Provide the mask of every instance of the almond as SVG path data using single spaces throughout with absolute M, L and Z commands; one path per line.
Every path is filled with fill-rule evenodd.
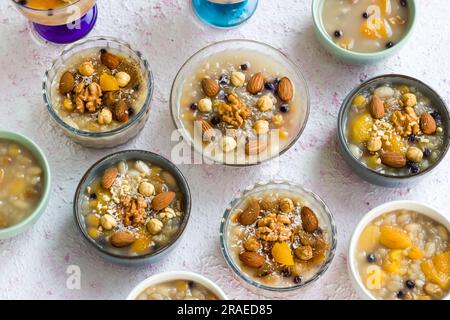
M 294 93 L 294 91 L 292 83 L 290 79 L 286 77 L 283 77 L 280 81 L 278 85 L 277 93 L 280 98 L 283 102 L 289 102 L 293 99 Z
M 123 123 L 128 122 L 129 118 L 129 110 L 130 108 L 127 102 L 123 100 L 119 100 L 115 105 L 115 116 L 116 120 Z
M 249 155 L 256 155 L 262 152 L 267 149 L 267 140 L 265 139 L 259 139 L 257 140 L 252 140 L 248 141 L 245 147 L 246 154 Z
M 239 222 L 243 225 L 245 226 L 253 224 L 257 219 L 259 217 L 260 211 L 260 206 L 258 200 L 254 199 L 250 200 L 248 204 L 246 209 L 240 214 L 239 218 Z
M 203 90 L 206 96 L 210 97 L 214 97 L 219 93 L 220 89 L 219 85 L 218 85 L 217 81 L 214 80 L 209 78 L 204 78 L 201 83 L 202 87 Z
M 117 69 L 120 64 L 120 60 L 116 55 L 109 53 L 105 51 L 102 51 L 101 56 L 101 60 L 102 64 L 109 68 L 110 70 L 114 70 Z
M 373 118 L 377 119 L 381 119 L 384 115 L 385 113 L 385 109 L 384 104 L 380 97 L 376 95 L 374 95 L 371 102 L 369 106 L 369 110 Z
M 62 95 L 65 95 L 73 90 L 75 86 L 75 79 L 72 73 L 67 71 L 62 76 L 60 80 L 59 86 L 59 90 Z
M 110 239 L 111 245 L 115 246 L 113 247 L 121 248 L 129 246 L 135 241 L 134 235 L 132 233 L 124 231 L 117 231 L 112 235 Z
M 173 192 L 164 192 L 157 195 L 153 198 L 151 206 L 154 211 L 159 211 L 164 209 L 168 207 L 172 202 L 175 198 L 176 194 Z
M 118 175 L 118 169 L 115 167 L 111 167 L 104 172 L 101 182 L 102 187 L 106 189 L 107 189 L 111 188 L 115 181 Z
M 437 128 L 436 122 L 435 119 L 428 113 L 426 112 L 422 114 L 420 118 L 420 126 L 423 133 L 428 135 L 432 135 L 436 132 Z
M 239 258 L 243 264 L 251 268 L 259 268 L 263 266 L 265 262 L 265 258 L 261 255 L 255 252 L 244 252 L 240 254 L 239 253 Z
M 247 91 L 252 94 L 256 95 L 257 94 L 263 89 L 264 85 L 264 78 L 262 73 L 260 71 L 252 76 L 247 85 Z
M 406 158 L 403 154 L 395 152 L 386 152 L 381 155 L 381 160 L 383 164 L 389 167 L 394 168 L 402 168 L 406 166 L 407 162 Z
M 202 132 L 202 137 L 203 141 L 211 141 L 214 139 L 215 135 L 215 131 L 212 126 L 209 122 L 203 119 L 200 119 Z
M 319 223 L 317 217 L 314 212 L 310 208 L 306 206 L 302 208 L 301 213 L 302 225 L 304 230 L 310 233 L 312 233 L 318 229 L 319 225 Z

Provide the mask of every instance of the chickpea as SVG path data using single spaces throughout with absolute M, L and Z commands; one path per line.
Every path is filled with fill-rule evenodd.
M 126 87 L 129 83 L 131 81 L 131 77 L 128 73 L 124 72 L 118 72 L 115 76 L 116 79 L 120 87 Z
M 226 136 L 221 139 L 220 144 L 221 147 L 224 152 L 227 153 L 233 150 L 237 147 L 237 143 L 235 139 L 232 137 L 230 137 Z
M 163 223 L 159 220 L 155 218 L 154 218 L 149 221 L 148 222 L 146 226 L 147 226 L 147 230 L 153 235 L 156 235 L 161 232 L 161 231 L 163 227 Z
M 263 95 L 265 96 L 260 97 L 257 102 L 257 106 L 260 110 L 260 111 L 264 112 L 269 110 L 272 109 L 274 103 L 273 102 L 272 98 L 268 95 Z
M 245 82 L 245 75 L 241 72 L 232 72 L 231 77 L 231 79 L 230 79 L 233 86 L 238 87 L 243 86 Z
M 258 135 L 262 135 L 268 133 L 269 131 L 270 130 L 268 121 L 264 120 L 257 120 L 254 125 L 254 129 Z
M 211 111 L 212 109 L 212 102 L 210 98 L 203 98 L 205 99 L 201 99 L 198 104 L 198 110 L 201 112 L 206 113 Z
M 113 118 L 112 113 L 109 108 L 104 108 L 99 112 L 98 117 L 98 123 L 102 125 L 107 125 L 111 123 Z
M 80 74 L 84 76 L 89 77 L 93 75 L 95 71 L 94 66 L 91 61 L 87 61 L 85 62 L 84 62 L 79 66 L 79 70 L 78 70 Z
M 105 214 L 105 215 L 101 217 L 101 224 L 104 229 L 109 231 L 110 230 L 111 230 L 118 225 L 115 219 L 111 215 L 107 214 Z
M 140 193 L 145 196 L 151 196 L 155 193 L 155 189 L 154 185 L 148 182 L 142 182 L 139 186 L 139 193 Z
M 405 93 L 402 97 L 402 101 L 405 107 L 414 107 L 417 103 L 417 99 L 415 95 L 411 93 Z
M 293 211 L 294 209 L 294 204 L 292 200 L 288 198 L 284 198 L 280 200 L 280 207 L 281 211 L 285 213 L 289 213 Z

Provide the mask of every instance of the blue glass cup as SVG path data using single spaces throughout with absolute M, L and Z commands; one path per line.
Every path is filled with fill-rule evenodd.
M 211 26 L 219 28 L 231 28 L 236 27 L 250 19 L 254 13 L 258 5 L 258 0 L 192 0 L 193 9 L 198 18 L 203 22 Z

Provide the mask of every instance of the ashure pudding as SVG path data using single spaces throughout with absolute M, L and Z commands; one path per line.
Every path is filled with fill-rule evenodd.
M 414 86 L 388 83 L 364 90 L 353 98 L 352 105 L 348 112 L 348 118 L 346 131 L 348 148 L 355 158 L 370 169 L 384 175 L 393 176 L 408 176 L 415 175 L 426 170 L 435 164 L 443 155 L 446 143 L 446 127 L 439 111 L 435 107 L 429 98 Z
M 251 49 L 251 45 L 264 46 L 261 44 L 237 40 L 236 46 L 249 46 L 249 49 L 226 49 L 203 58 L 196 64 L 188 62 L 189 71 L 179 71 L 187 73 L 181 84 L 180 73 L 175 81 L 174 88 L 180 82 L 181 95 L 172 99 L 172 103 L 178 106 L 176 123 L 187 131 L 187 137 L 204 156 L 217 162 L 235 165 L 255 164 L 278 155 L 290 146 L 298 137 L 306 121 L 308 98 L 302 83 L 290 65 L 279 62 L 278 57 L 273 58 L 269 55 L 272 48 L 268 47 L 266 54 Z M 218 45 L 225 46 L 225 42 Z M 192 59 L 196 59 L 200 52 Z M 209 50 L 214 47 L 203 49 Z
M 105 49 L 92 49 L 78 54 L 66 63 L 66 68 L 61 69 L 56 79 L 59 83 L 54 85 L 54 97 L 53 106 L 60 117 L 70 126 L 82 131 L 99 132 L 111 131 L 129 122 L 132 117 L 138 113 L 143 106 L 147 94 L 145 83 L 137 61 L 128 56 Z
M 322 19 L 326 31 L 336 44 L 345 49 L 357 52 L 366 53 L 376 52 L 390 48 L 396 45 L 405 35 L 408 31 L 409 19 L 408 0 L 323 0 Z
M 8 228 L 18 224 L 27 218 L 37 206 L 41 199 L 43 194 L 44 185 L 43 176 L 43 170 L 36 159 L 31 152 L 21 145 L 15 142 L 3 139 L 0 139 L 0 229 Z
M 440 299 L 448 294 L 450 285 L 450 258 L 449 231 L 442 225 L 426 216 L 414 211 L 402 210 L 386 213 L 372 221 L 361 234 L 356 247 L 356 260 L 362 282 L 374 297 L 381 299 L 418 300 Z
M 305 285 L 318 278 L 327 268 L 334 254 L 335 240 L 335 230 L 330 217 L 323 213 L 325 209 L 315 202 L 315 196 L 304 196 L 292 190 L 278 188 L 274 185 L 268 189 L 261 189 L 246 196 L 225 216 L 222 229 L 224 241 L 223 247 L 226 260 L 240 277 L 258 287 L 273 291 L 282 290 L 291 290 Z
M 15 1 L 29 8 L 36 9 L 44 10 L 55 9 L 63 7 L 74 3 L 78 1 L 76 0 L 17 0 Z
M 183 195 L 173 175 L 167 171 L 147 161 L 139 160 L 128 160 L 119 162 L 108 168 L 98 177 L 88 185 L 81 200 L 82 222 L 87 234 L 101 248 L 118 256 L 127 257 L 147 255 L 171 244 L 179 234 L 184 218 Z
M 218 300 L 218 297 L 204 286 L 196 282 L 188 280 L 176 280 L 172 281 L 169 281 L 153 285 L 144 290 L 141 294 L 139 294 L 136 300 Z

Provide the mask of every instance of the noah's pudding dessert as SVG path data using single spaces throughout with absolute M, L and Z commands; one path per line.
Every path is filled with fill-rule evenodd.
M 336 44 L 345 49 L 357 52 L 368 53 L 381 51 L 392 47 L 402 40 L 408 29 L 408 19 L 409 13 L 407 0 L 323 0 L 322 19 L 326 31 Z
M 298 286 L 312 278 L 321 268 L 329 257 L 330 251 L 330 236 L 315 213 L 301 197 L 281 191 L 262 193 L 256 196 L 251 196 L 246 199 L 241 208 L 231 215 L 226 237 L 227 245 L 231 258 L 245 276 L 262 285 L 278 288 L 286 288 Z
M 196 282 L 187 280 L 174 280 L 153 285 L 144 290 L 141 294 L 139 294 L 136 300 L 218 300 L 218 297 L 213 293 L 202 285 Z
M 377 218 L 368 225 L 362 233 L 357 244 L 356 259 L 361 279 L 363 283 L 373 296 L 379 299 L 419 300 L 440 299 L 448 294 L 450 285 L 450 257 L 449 232 L 444 226 L 417 212 L 404 210 L 393 211 Z
M 413 87 L 404 85 L 388 83 L 384 85 L 362 91 L 353 99 L 352 106 L 348 113 L 347 136 L 348 149 L 362 163 L 370 169 L 385 175 L 394 176 L 407 176 L 417 174 L 432 166 L 442 155 L 445 143 L 445 130 L 440 113 L 433 106 L 429 98 Z
M 95 48 L 78 53 L 72 57 L 58 73 L 52 87 L 53 107 L 59 116 L 66 124 L 75 129 L 88 132 L 105 132 L 113 130 L 125 125 L 140 111 L 143 106 L 148 93 L 147 85 L 138 62 L 131 57 L 109 49 Z
M 297 81 L 291 76 L 294 72 L 270 57 L 256 51 L 244 50 L 229 50 L 209 56 L 198 66 L 194 66 L 195 71 L 188 75 L 183 84 L 178 117 L 187 131 L 197 150 L 201 149 L 202 154 L 220 163 L 235 164 L 254 164 L 277 155 L 285 149 L 297 138 L 303 124 L 305 112 L 302 107 L 300 94 L 296 89 Z
M 43 191 L 43 171 L 39 164 L 31 152 L 21 145 L 8 140 L 0 139 L 0 229 L 11 227 L 23 221 L 31 214 L 38 204 L 41 198 Z
M 89 237 L 95 241 L 97 245 L 115 254 L 123 256 L 136 256 L 149 254 L 172 243 L 179 233 L 184 216 L 182 205 L 183 196 L 174 177 L 168 172 L 146 161 L 133 160 L 131 161 L 122 161 L 104 171 L 102 176 L 95 179 L 87 188 L 82 200 L 82 214 L 84 218 L 84 226 Z

